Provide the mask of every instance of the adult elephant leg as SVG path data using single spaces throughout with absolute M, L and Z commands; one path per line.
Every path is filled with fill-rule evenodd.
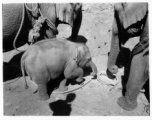
M 129 77 L 126 87 L 126 91 L 125 96 L 120 97 L 117 102 L 120 107 L 124 109 L 129 111 L 134 110 L 137 106 L 138 105 L 137 101 L 137 97 L 139 94 L 141 89 L 148 79 L 149 77 L 149 73 L 148 75 L 149 69 L 148 59 L 149 57 L 148 48 L 146 48 L 143 52 L 134 56 L 132 60 L 131 65 Z
M 114 74 L 116 74 L 118 71 L 118 67 L 115 65 L 116 63 L 117 58 L 120 51 L 120 47 L 119 38 L 118 34 L 119 36 L 117 22 L 116 23 L 116 18 L 114 18 L 113 26 L 112 33 L 111 45 L 110 54 L 108 58 L 107 69 L 107 76 L 112 79 L 114 79 L 113 73 Z
M 77 39 L 78 33 L 81 25 L 82 19 L 82 9 L 81 7 L 79 11 L 78 12 L 78 16 L 77 14 L 76 18 L 73 23 L 72 31 L 71 36 L 71 40 L 75 42 Z

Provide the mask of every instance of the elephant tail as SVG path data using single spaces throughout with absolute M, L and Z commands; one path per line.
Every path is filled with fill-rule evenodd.
M 25 75 L 25 63 L 23 59 L 23 56 L 21 59 L 21 69 L 22 75 L 25 81 L 25 89 L 29 88 L 29 87 L 26 80 Z

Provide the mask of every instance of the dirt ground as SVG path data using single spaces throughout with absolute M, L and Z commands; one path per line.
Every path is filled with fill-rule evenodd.
M 138 106 L 135 110 L 131 111 L 126 111 L 120 108 L 117 104 L 117 100 L 122 94 L 121 85 L 121 81 L 111 92 L 110 90 L 112 86 L 108 86 L 101 83 L 95 79 L 88 84 L 82 88 L 76 91 L 66 94 L 62 95 L 58 94 L 51 94 L 50 99 L 46 101 L 38 101 L 38 93 L 33 94 L 32 91 L 36 86 L 28 80 L 29 83 L 32 87 L 26 90 L 24 87 L 24 81 L 22 77 L 16 81 L 11 83 L 9 83 L 17 78 L 4 82 L 4 115 L 7 116 L 40 116 L 38 115 L 45 116 L 59 115 L 72 116 L 150 116 L 144 111 L 144 107 L 149 103 L 143 93 L 140 93 L 138 97 Z M 83 18 L 81 27 L 79 32 L 78 41 L 82 42 L 86 42 L 86 44 L 89 48 L 92 55 L 93 62 L 95 63 L 97 67 L 99 72 L 106 70 L 107 65 L 108 53 L 110 49 L 111 33 L 112 24 L 113 18 L 113 4 L 104 3 L 102 4 L 83 4 Z M 70 26 L 61 24 L 58 28 L 60 34 L 56 37 L 66 38 L 70 36 L 71 30 Z M 17 53 L 16 51 L 12 51 L 4 54 L 4 61 L 9 61 L 13 56 L 13 55 Z M 123 74 L 123 67 L 117 75 L 120 82 Z M 69 89 L 71 89 L 80 86 L 78 85 L 69 85 Z M 86 76 L 85 79 L 87 81 L 91 79 L 91 76 Z M 131 43 L 131 44 L 127 46 L 131 49 L 135 43 Z M 9 78 L 9 71 L 7 76 Z M 17 69 L 13 71 L 17 72 Z

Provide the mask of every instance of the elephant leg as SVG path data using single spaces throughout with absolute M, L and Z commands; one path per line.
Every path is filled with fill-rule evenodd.
M 78 33 L 81 25 L 82 19 L 82 11 L 80 10 L 78 14 L 76 19 L 74 21 L 72 29 L 71 38 L 70 39 L 75 42 L 77 39 Z
M 49 97 L 47 93 L 47 84 L 45 82 L 44 84 L 38 85 L 39 97 L 40 100 L 45 100 L 49 99 Z
M 61 81 L 59 87 L 59 91 L 64 91 L 68 90 L 68 88 L 66 84 L 67 83 L 67 79 L 65 79 Z
M 129 77 L 126 87 L 126 91 L 125 96 L 120 97 L 117 102 L 120 107 L 124 109 L 129 111 L 133 110 L 137 107 L 138 103 L 137 102 L 137 98 L 139 94 L 141 89 L 148 79 L 149 78 L 148 71 L 149 67 L 148 66 L 148 58 L 147 51 L 148 53 L 148 48 L 141 53 L 134 56 L 131 62 L 131 65 Z
M 81 83 L 83 80 L 83 72 L 82 68 L 77 68 L 74 72 L 73 70 L 73 75 L 77 76 L 75 77 L 79 76 L 76 80 L 76 82 Z
M 79 67 L 73 71 L 71 75 L 71 76 L 68 77 L 70 78 L 76 78 L 76 82 L 81 83 L 83 80 L 83 72 L 82 68 Z
M 108 57 L 107 68 L 107 75 L 110 79 L 114 79 L 116 77 L 112 74 L 116 74 L 118 71 L 118 67 L 116 66 L 116 62 L 121 48 L 119 35 L 120 34 L 118 29 L 117 20 L 115 16 L 114 19 L 113 24 L 112 31 L 111 46 L 110 53 Z
M 45 78 L 46 77 L 38 76 L 34 78 L 34 80 L 38 86 L 39 99 L 41 100 L 45 100 L 49 99 L 49 96 L 47 92 L 47 82 L 44 80 Z
M 80 68 L 76 68 L 75 70 L 71 71 L 70 72 L 70 68 L 66 68 L 64 74 L 65 75 L 65 79 L 61 81 L 60 85 L 59 86 L 59 91 L 64 91 L 68 90 L 68 88 L 66 84 L 68 79 L 77 78 L 76 81 L 80 83 L 81 82 L 83 81 L 83 77 L 82 79 L 83 75 L 83 70 Z
M 83 80 L 82 76 L 83 78 L 83 72 L 82 68 L 75 66 L 75 63 L 70 63 L 72 64 L 68 64 L 64 72 L 65 77 L 68 79 L 76 78 L 77 83 L 78 82 L 82 82 Z

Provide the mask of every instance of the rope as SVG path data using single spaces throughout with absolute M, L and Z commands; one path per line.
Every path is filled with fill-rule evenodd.
M 31 8 L 27 7 L 27 4 L 25 4 L 24 3 L 22 8 L 23 8 L 22 18 L 21 22 L 20 27 L 15 37 L 13 44 L 14 49 L 18 51 L 18 52 L 22 52 L 26 50 L 20 50 L 16 48 L 15 44 L 19 34 L 23 25 L 24 21 L 25 17 L 24 19 L 25 14 L 24 4 L 27 10 L 28 10 L 32 12 L 33 12 L 37 9 L 38 5 L 36 3 L 36 7 L 33 9 L 29 9 Z M 31 46 L 33 43 L 30 44 L 30 45 Z
M 34 4 L 37 5 L 32 9 L 31 9 L 26 5 L 28 4 L 24 4 L 23 5 L 23 11 L 21 23 L 18 31 L 15 37 L 13 44 L 14 49 L 18 51 L 18 52 L 22 52 L 26 50 L 21 50 L 17 49 L 15 44 L 16 44 L 17 39 L 22 28 L 24 22 L 25 12 L 24 5 L 25 5 L 26 9 L 33 13 L 34 15 L 33 11 L 34 13 L 38 8 L 39 14 L 40 12 L 40 16 L 39 18 L 35 24 L 33 29 L 31 31 L 30 29 L 29 36 L 28 38 L 30 39 L 27 41 L 31 42 L 30 46 L 33 44 L 34 40 L 35 39 L 36 39 L 40 36 L 39 32 L 41 27 L 43 26 L 39 24 L 41 24 L 45 22 L 46 20 L 48 27 L 49 27 L 56 33 L 54 34 L 58 34 L 58 31 L 54 24 L 49 20 L 45 17 L 43 15 L 41 11 L 38 7 L 38 4 Z M 36 12 L 35 14 L 37 14 Z
M 40 9 L 39 8 L 39 12 L 41 16 L 45 19 L 46 19 L 47 25 L 55 31 L 55 34 L 58 34 L 58 31 L 54 24 L 49 20 L 45 17 L 43 15 Z
M 72 92 L 77 90 L 83 87 L 92 81 L 94 79 L 91 79 L 85 83 L 81 83 L 80 86 L 77 87 L 70 90 L 58 92 L 55 91 L 51 93 L 55 94 L 63 94 Z
M 39 32 L 42 26 L 42 25 L 45 21 L 46 20 L 42 17 L 39 17 L 37 21 L 36 19 L 35 25 L 34 23 L 33 29 L 31 29 L 29 33 L 28 40 L 29 42 L 34 43 L 34 41 L 35 41 L 40 37 L 40 33 Z
M 21 50 L 17 49 L 15 45 L 20 32 L 23 25 L 24 19 L 25 10 L 24 9 L 24 4 L 22 5 L 23 7 L 22 8 L 23 10 L 21 23 L 17 33 L 14 40 L 13 45 L 14 49 L 18 51 L 19 52 L 24 52 Z
M 26 6 L 29 11 L 32 12 L 33 15 L 35 11 L 36 12 L 40 14 L 40 17 L 36 20 L 34 24 L 33 29 L 30 30 L 28 38 L 28 41 L 33 43 L 40 37 L 40 33 L 39 33 L 44 22 L 46 22 L 48 27 L 52 29 L 53 29 L 53 33 L 55 30 L 55 34 L 59 33 L 58 32 L 58 31 L 54 24 L 45 17 L 44 16 L 41 11 L 40 8 L 40 6 L 39 8 L 37 3 L 36 5 L 37 5 L 35 8 L 36 9 L 30 9 Z M 39 15 L 34 15 L 34 17 L 35 17 Z M 37 12 L 36 10 L 37 8 Z
M 83 87 L 89 83 L 93 80 L 93 78 L 91 79 L 85 83 L 81 83 L 80 86 L 76 87 L 76 88 L 65 91 L 61 92 L 55 92 L 55 91 L 51 93 L 56 94 L 63 94 L 72 92 L 77 90 Z M 111 86 L 112 85 L 108 84 L 104 83 L 102 80 L 101 81 L 97 75 L 97 81 L 105 85 Z M 113 86 L 109 91 L 113 91 L 111 90 L 113 89 L 117 86 L 120 81 L 118 82 L 114 85 Z M 106 76 L 108 75 L 102 74 Z M 116 79 L 117 81 L 117 78 Z
M 38 7 L 38 5 L 37 3 L 35 9 L 30 9 L 25 2 L 25 5 L 26 9 L 30 11 L 30 12 L 34 12 Z M 33 5 L 33 4 L 32 3 L 32 5 Z

